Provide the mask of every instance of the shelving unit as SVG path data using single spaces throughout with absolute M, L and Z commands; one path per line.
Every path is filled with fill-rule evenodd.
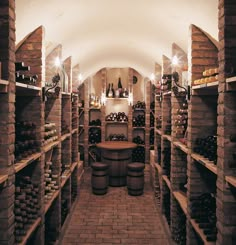
M 79 166 L 78 151 L 78 94 L 72 94 L 71 86 L 72 78 L 69 74 L 67 91 L 63 91 L 56 96 L 51 92 L 48 98 L 45 93 L 47 82 L 51 81 L 56 72 L 54 65 L 55 58 L 61 55 L 62 47 L 58 46 L 45 58 L 44 35 L 45 29 L 41 25 L 18 44 L 11 57 L 15 57 L 17 62 L 24 62 L 25 66 L 30 66 L 30 75 L 37 74 L 38 78 L 34 85 L 8 80 L 0 79 L 0 99 L 2 106 L 0 110 L 0 115 L 6 118 L 8 125 L 2 135 L 7 145 L 0 143 L 0 152 L 5 151 L 4 164 L 0 159 L 0 183 L 1 207 L 4 214 L 0 218 L 1 225 L 8 222 L 0 232 L 0 244 L 46 244 L 58 242 L 63 229 L 72 209 L 72 205 L 77 197 L 79 184 L 77 174 Z M 65 71 L 70 74 L 72 69 L 70 57 L 64 61 Z M 11 60 L 9 74 L 14 77 L 14 65 Z M 5 197 L 11 197 L 11 203 L 2 196 L 3 192 Z M 61 215 L 62 210 L 67 210 L 63 219 Z M 65 198 L 67 203 L 66 208 L 63 202 Z M 5 117 L 6 113 L 13 116 Z M 61 80 L 59 86 L 64 85 Z M 5 150 L 6 145 L 9 150 Z M 5 200 L 6 205 L 2 205 Z
M 216 149 L 221 147 L 223 141 L 220 140 L 220 136 L 225 131 L 221 128 L 224 124 L 223 117 L 217 115 L 219 112 L 219 105 L 223 101 L 223 96 L 219 93 L 219 89 L 223 87 L 220 80 L 208 83 L 193 85 L 193 81 L 200 79 L 204 71 L 211 68 L 218 68 L 218 49 L 217 42 L 212 39 L 208 34 L 192 24 L 190 31 L 190 46 L 195 48 L 187 55 L 192 59 L 187 62 L 187 56 L 175 43 L 172 46 L 172 59 L 175 55 L 180 58 L 181 64 L 170 71 L 171 63 L 171 59 L 163 55 L 163 59 L 162 66 L 156 65 L 155 73 L 170 74 L 174 77 L 174 73 L 178 71 L 180 85 L 183 85 L 186 73 L 185 66 L 188 63 L 188 71 L 191 71 L 188 84 L 189 88 L 178 93 L 173 87 L 176 83 L 172 80 L 172 91 L 163 91 L 159 89 L 159 83 L 156 84 L 155 113 L 155 138 L 154 159 L 150 159 L 150 175 L 154 177 L 157 172 L 160 189 L 160 198 L 161 202 L 160 209 L 168 225 L 174 241 L 178 244 L 223 244 L 221 239 L 227 239 L 228 244 L 233 244 L 231 240 L 233 236 L 229 229 L 227 234 L 223 235 L 218 231 L 222 228 L 217 221 L 222 220 L 222 213 L 224 209 L 219 203 L 225 202 L 220 198 L 222 185 L 228 188 L 231 202 L 230 207 L 235 207 L 234 189 L 236 184 L 233 172 L 226 169 L 222 170 L 222 157 L 219 161 L 220 153 Z M 201 198 L 209 198 L 212 203 L 211 209 L 212 220 L 204 220 L 205 223 L 210 222 L 213 234 L 208 233 L 199 219 L 196 219 L 196 212 L 193 207 L 196 205 L 194 200 Z M 234 78 L 225 79 L 228 100 L 224 95 L 224 100 L 231 104 L 230 112 L 232 113 L 232 104 L 235 104 L 234 91 Z M 226 150 L 225 155 L 231 155 L 231 160 L 228 164 L 233 166 L 232 155 L 234 149 L 234 143 L 229 144 L 229 138 L 224 142 L 231 147 L 225 147 Z M 179 128 L 179 112 L 185 113 L 184 122 L 186 126 Z M 209 141 L 206 152 L 198 149 L 203 145 L 201 138 L 205 142 Z M 229 122 L 235 119 L 231 113 Z M 200 47 L 202 42 L 204 42 L 204 51 Z M 180 225 L 187 228 L 181 231 Z M 204 216 L 208 217 L 210 214 L 206 212 Z M 218 152 L 218 160 L 215 153 Z M 231 133 L 227 133 L 228 138 Z

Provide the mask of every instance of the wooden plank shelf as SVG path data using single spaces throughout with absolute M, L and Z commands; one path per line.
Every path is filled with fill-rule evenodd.
M 29 240 L 33 233 L 40 224 L 41 220 L 41 218 L 37 218 L 33 224 L 29 226 L 31 227 L 30 228 L 27 232 L 26 237 L 25 235 L 21 243 L 15 243 L 18 245 L 23 245 L 27 244 L 28 240 Z
M 159 174 L 162 174 L 162 169 L 160 165 L 161 164 L 155 163 L 154 162 L 154 166 L 157 170 Z
M 2 184 L 8 179 L 8 175 L 0 175 L 0 184 Z
M 0 93 L 7 93 L 8 91 L 8 89 L 9 81 L 3 80 L 0 79 Z
M 46 214 L 52 205 L 54 201 L 59 195 L 59 190 L 58 190 L 56 191 L 55 191 L 51 199 L 45 204 L 44 213 L 45 214 Z
M 21 160 L 21 161 L 14 164 L 15 173 L 19 172 L 20 171 L 25 168 L 25 167 L 29 165 L 33 162 L 41 157 L 41 153 L 37 153 L 33 154 L 29 157 L 25 159 Z
M 72 135 L 69 133 L 67 133 L 61 136 L 61 141 L 63 141 L 70 137 Z
M 73 162 L 75 163 L 72 163 L 70 171 L 71 171 L 72 174 L 73 172 L 78 165 L 78 162 Z
M 44 146 L 43 149 L 44 152 L 47 152 L 55 147 L 59 144 L 59 141 L 54 141 L 56 142 L 53 142 L 49 144 Z
M 88 128 L 101 128 L 101 126 L 97 126 L 89 125 Z
M 171 183 L 169 179 L 166 175 L 162 175 L 162 179 L 164 180 L 167 185 L 169 189 L 170 191 L 171 189 Z
M 32 95 L 32 92 L 38 93 L 41 92 L 42 88 L 41 90 L 41 87 L 39 87 L 32 85 L 21 83 L 20 82 L 16 82 L 16 92 L 17 96 L 19 91 L 20 96 L 31 95 Z
M 175 141 L 173 142 L 174 146 L 175 146 L 179 149 L 181 150 L 187 154 L 189 153 L 189 151 L 188 147 L 184 144 L 178 141 Z
M 78 132 L 78 128 L 74 128 L 76 129 L 72 129 L 71 134 L 76 134 L 74 133 Z
M 206 94 L 214 94 L 218 93 L 218 86 L 219 82 L 217 81 L 214 82 L 206 83 L 192 86 L 192 93 L 193 95 Z
M 229 91 L 236 91 L 236 76 L 228 78 L 226 80 L 226 90 Z
M 169 135 L 165 135 L 164 133 L 163 138 L 171 142 L 172 141 L 172 137 Z
M 202 156 L 198 154 L 194 153 L 193 154 L 192 152 L 191 157 L 199 163 L 206 167 L 206 168 L 212 172 L 217 175 L 217 167 L 214 163 L 213 161 L 210 161 Z
M 70 177 L 71 175 L 71 171 L 70 170 L 66 170 L 62 173 L 61 177 L 62 181 L 61 182 L 61 188 L 63 188 L 65 184 Z
M 190 219 L 190 221 L 192 225 L 192 226 L 196 232 L 200 237 L 201 239 L 204 243 L 204 245 L 214 245 L 217 243 L 213 242 L 210 242 L 206 240 L 206 237 L 203 231 L 199 226 L 195 220 L 194 219 Z
M 186 216 L 187 214 L 187 198 L 186 194 L 180 191 L 173 191 L 173 194 L 176 199 L 178 202 L 181 208 L 185 214 Z
M 231 185 L 236 188 L 236 177 L 232 176 L 225 176 L 225 178 L 226 182 L 230 184 Z
M 143 126 L 136 126 L 132 128 L 135 130 L 139 129 L 137 130 L 141 129 L 139 130 L 145 130 L 145 127 Z
M 161 136 L 162 135 L 162 131 L 159 129 L 155 129 L 155 132 Z

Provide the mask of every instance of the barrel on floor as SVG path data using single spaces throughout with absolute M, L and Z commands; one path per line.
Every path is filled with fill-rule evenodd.
M 143 194 L 144 186 L 144 172 L 145 164 L 138 162 L 128 163 L 127 168 L 128 172 L 127 173 L 127 184 L 128 194 L 131 195 L 136 196 L 141 195 Z
M 97 195 L 102 195 L 107 193 L 108 187 L 108 164 L 100 162 L 95 162 L 91 164 L 92 172 L 91 181 L 92 189 L 93 193 Z

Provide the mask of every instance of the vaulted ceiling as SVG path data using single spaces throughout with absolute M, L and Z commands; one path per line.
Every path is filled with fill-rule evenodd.
M 79 64 L 81 73 L 84 78 L 94 73 L 103 67 L 131 67 L 135 69 L 145 77 L 149 77 L 154 71 L 154 66 L 155 62 L 161 64 L 163 54 L 171 58 L 171 47 L 174 42 L 187 53 L 188 45 L 189 28 L 190 24 L 194 24 L 210 34 L 213 38 L 218 39 L 218 0 L 66 0 L 16 0 L 16 44 L 36 28 L 41 25 L 45 26 L 46 34 L 45 38 L 48 50 L 53 48 L 58 44 L 62 44 L 63 50 L 63 59 L 72 56 L 73 65 Z

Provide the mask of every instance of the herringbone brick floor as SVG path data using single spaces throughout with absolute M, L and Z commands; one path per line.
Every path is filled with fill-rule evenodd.
M 89 169 L 85 171 L 84 180 L 80 190 L 79 199 L 74 209 L 61 244 L 66 245 L 76 245 L 74 244 L 85 245 L 102 244 L 106 245 L 111 244 L 124 244 L 122 245 L 136 244 L 165 245 L 170 244 L 169 238 L 165 231 L 159 211 L 156 209 L 154 201 L 153 192 L 150 186 L 149 181 L 148 172 L 145 171 L 145 181 L 144 194 L 141 196 L 129 196 L 126 187 L 109 187 L 107 194 L 101 196 L 92 194 L 91 185 L 91 174 Z

